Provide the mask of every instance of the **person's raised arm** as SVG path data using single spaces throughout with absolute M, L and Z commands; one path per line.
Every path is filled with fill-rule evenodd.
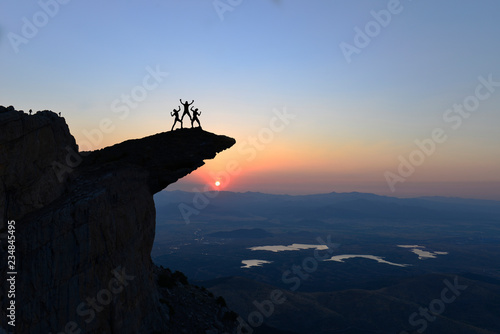
M 191 101 L 190 105 L 194 103 L 194 100 L 192 100 L 192 103 Z
M 179 99 L 180 103 L 183 104 L 184 104 L 182 101 L 182 99 Z

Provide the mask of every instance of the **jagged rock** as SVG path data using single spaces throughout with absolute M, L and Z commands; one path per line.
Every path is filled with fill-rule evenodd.
M 0 107 L 0 211 L 1 271 L 3 279 L 7 273 L 7 261 L 6 222 L 15 220 L 16 254 L 16 333 L 169 333 L 171 328 L 177 328 L 173 317 L 166 306 L 160 302 L 167 293 L 157 286 L 157 276 L 150 255 L 155 233 L 155 211 L 153 194 L 204 164 L 203 160 L 213 158 L 219 152 L 232 146 L 236 142 L 232 138 L 217 135 L 198 129 L 183 129 L 129 141 L 85 154 L 81 153 L 63 118 L 50 111 L 43 111 L 28 115 L 10 108 Z M 179 286 L 169 300 L 192 294 L 190 286 Z M 2 306 L 8 304 L 6 280 L 2 279 L 0 297 Z M 6 307 L 1 307 L 1 328 L 7 329 Z M 211 319 L 221 310 L 212 309 Z M 224 330 L 231 332 L 230 325 L 226 323 Z M 217 323 L 213 320 L 208 329 Z M 174 311 L 178 305 L 172 305 Z
M 10 107 L 4 108 L 0 115 L 0 174 L 1 178 L 0 189 L 0 230 L 5 227 L 7 218 L 5 208 L 9 207 L 9 214 L 13 217 L 21 218 L 27 213 L 43 207 L 62 195 L 66 185 L 58 180 L 52 168 L 52 162 L 57 161 L 65 161 L 68 151 L 78 152 L 77 146 L 63 118 L 57 117 L 53 112 L 43 111 L 31 116 L 18 112 Z

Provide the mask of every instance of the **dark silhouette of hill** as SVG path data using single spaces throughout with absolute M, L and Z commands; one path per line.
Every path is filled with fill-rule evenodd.
M 298 333 L 315 333 L 320 334 L 343 333 L 400 333 L 404 331 L 414 333 L 423 328 L 424 315 L 413 318 L 418 325 L 413 326 L 409 321 L 409 316 L 418 311 L 420 307 L 429 309 L 430 302 L 441 299 L 443 289 L 447 287 L 444 280 L 453 284 L 456 278 L 459 285 L 466 287 L 453 303 L 445 304 L 444 311 L 426 324 L 425 333 L 436 334 L 448 333 L 487 334 L 499 333 L 500 329 L 498 321 L 500 286 L 469 279 L 460 276 L 436 274 L 430 274 L 405 279 L 384 288 L 373 290 L 353 289 L 331 292 L 304 293 L 281 290 L 286 298 L 284 303 L 275 307 L 271 316 L 266 319 L 266 325 L 283 330 L 289 330 Z M 256 309 L 252 301 L 261 302 L 268 299 L 270 294 L 276 287 L 241 277 L 229 277 L 205 282 L 205 286 L 216 295 L 223 295 L 229 307 L 235 310 L 244 318 Z M 452 292 L 446 291 L 447 297 L 452 297 Z M 254 330 L 258 334 L 258 327 Z
M 157 282 L 162 272 L 151 262 L 151 251 L 155 234 L 155 207 L 152 195 L 203 165 L 205 159 L 214 158 L 217 153 L 232 146 L 236 140 L 197 129 L 186 129 L 161 133 L 140 139 L 131 140 L 93 152 L 79 152 L 78 147 L 64 119 L 51 111 L 40 111 L 32 115 L 9 108 L 1 107 L 0 112 L 0 231 L 1 250 L 0 257 L 2 279 L 0 297 L 2 307 L 0 314 L 1 328 L 7 329 L 7 323 L 8 288 L 6 278 L 8 221 L 15 221 L 16 269 L 16 333 L 80 332 L 91 333 L 142 333 L 165 332 L 173 333 L 211 331 L 234 331 L 234 317 L 227 316 L 228 310 L 202 291 L 186 284 L 175 282 L 171 289 L 162 289 Z M 204 312 L 195 312 L 197 304 L 207 305 Z M 184 321 L 185 329 L 173 319 Z

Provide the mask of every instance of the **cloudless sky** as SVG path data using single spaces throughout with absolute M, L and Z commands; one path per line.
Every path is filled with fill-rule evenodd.
M 471 1 L 392 0 L 388 1 L 210 0 L 85 0 L 47 0 L 33 1 L 1 0 L 0 8 L 0 104 L 26 110 L 51 110 L 62 113 L 82 150 L 91 150 L 169 130 L 174 122 L 169 112 L 179 105 L 179 99 L 193 100 L 202 113 L 200 119 L 205 130 L 234 137 L 238 144 L 167 189 L 197 190 L 219 179 L 224 190 L 298 194 L 355 191 L 400 196 L 437 195 L 500 199 L 500 42 L 500 2 L 495 0 Z M 467 102 L 472 111 L 459 114 L 449 109 Z M 431 136 L 435 129 L 442 129 L 438 142 Z M 427 143 L 427 154 L 414 142 Z M 276 114 L 289 114 L 283 122 Z M 494 82 L 486 88 L 484 81 Z

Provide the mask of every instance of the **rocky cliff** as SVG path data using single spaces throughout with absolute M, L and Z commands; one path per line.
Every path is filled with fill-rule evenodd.
M 205 322 L 196 319 L 201 314 L 191 314 L 192 324 L 203 323 L 187 332 L 217 333 L 231 330 L 228 313 L 203 292 L 179 283 L 168 289 L 158 287 L 158 270 L 152 262 L 150 255 L 155 233 L 155 210 L 153 194 L 203 165 L 203 160 L 214 158 L 217 153 L 230 147 L 235 143 L 234 139 L 197 129 L 186 129 L 156 134 L 142 139 L 131 140 L 96 151 L 83 153 L 78 151 L 78 147 L 63 118 L 50 111 L 40 111 L 31 115 L 9 108 L 0 107 L 0 220 L 1 248 L 0 265 L 2 277 L 0 323 L 3 329 L 14 330 L 6 324 L 12 311 L 3 306 L 15 302 L 15 333 L 171 333 L 182 332 L 182 326 L 175 322 L 176 300 L 197 304 L 202 300 L 209 305 Z M 15 235 L 15 267 L 7 267 L 9 251 L 7 237 Z M 15 277 L 15 299 L 7 294 L 13 287 L 8 277 Z

